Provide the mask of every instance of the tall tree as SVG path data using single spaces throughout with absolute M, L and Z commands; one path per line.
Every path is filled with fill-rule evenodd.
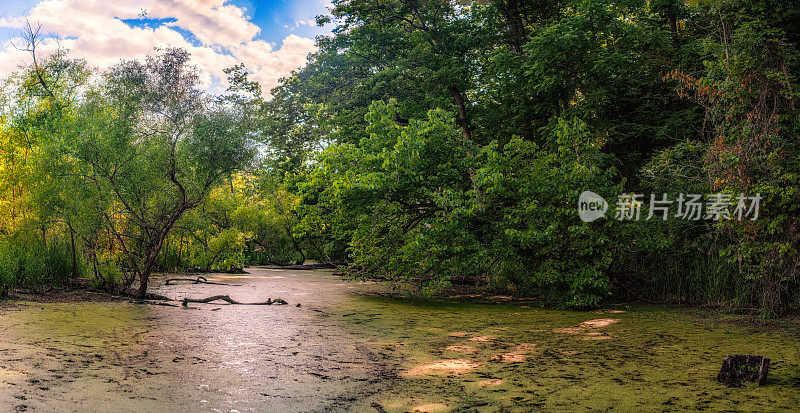
M 138 297 L 146 294 L 149 277 L 156 265 L 158 256 L 168 235 L 182 215 L 200 205 L 211 189 L 225 177 L 245 166 L 253 158 L 253 146 L 236 113 L 215 104 L 200 92 L 196 70 L 188 65 L 189 53 L 180 49 L 168 49 L 142 63 L 134 61 L 123 62 L 109 71 L 102 86 L 88 93 L 70 129 L 65 143 L 70 153 L 83 167 L 80 178 L 93 188 L 92 196 L 111 207 L 101 212 L 107 227 L 139 282 Z M 134 281 L 132 277 L 125 282 L 129 285 Z

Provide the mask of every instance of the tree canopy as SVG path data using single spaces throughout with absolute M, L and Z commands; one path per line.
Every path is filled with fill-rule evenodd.
M 592 307 L 612 298 L 711 303 L 778 314 L 798 301 L 798 113 L 795 101 L 800 7 L 773 0 L 680 1 L 540 0 L 334 0 L 331 16 L 320 16 L 317 22 L 335 25 L 332 35 L 320 37 L 306 64 L 268 92 L 262 91 L 243 64 L 227 69 L 230 88 L 224 97 L 204 94 L 184 50 L 162 49 L 143 62 L 123 62 L 102 74 L 60 52 L 46 57 L 36 54 L 36 30 L 28 30 L 33 64 L 6 80 L 2 95 L 0 230 L 9 240 L 23 232 L 35 242 L 70 251 L 72 275 L 90 273 L 98 282 L 131 285 L 136 277 L 143 296 L 150 272 L 175 269 L 234 270 L 248 263 L 284 263 L 314 260 L 345 263 L 350 274 L 383 277 L 430 294 L 458 282 L 540 299 L 551 306 Z M 578 199 L 587 190 L 608 200 L 606 218 L 584 223 L 579 216 Z M 720 220 L 704 208 L 698 220 L 679 214 L 688 194 L 700 194 L 703 208 L 716 200 Z M 733 219 L 747 200 L 760 202 L 758 219 Z M 640 219 L 623 219 L 622 208 L 641 208 Z M 672 214 L 659 219 L 656 199 L 669 204 Z

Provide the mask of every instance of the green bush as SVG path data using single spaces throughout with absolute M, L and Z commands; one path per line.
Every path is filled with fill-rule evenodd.
M 350 250 L 354 263 L 372 273 L 380 273 L 393 280 L 417 286 L 423 292 L 433 292 L 456 279 L 469 279 L 527 295 L 539 294 L 558 306 L 587 307 L 597 306 L 609 289 L 606 273 L 616 249 L 614 223 L 607 219 L 583 224 L 577 214 L 577 198 L 582 191 L 591 190 L 607 197 L 619 193 L 618 177 L 600 150 L 604 142 L 592 135 L 583 121 L 561 121 L 552 129 L 554 148 L 541 148 L 533 142 L 515 138 L 502 147 L 492 143 L 481 151 L 464 139 L 448 115 L 441 110 L 430 111 L 426 119 L 410 121 L 407 126 L 398 124 L 396 102 L 374 102 L 367 116 L 369 136 L 356 145 L 342 144 L 327 149 L 304 187 L 307 214 L 299 225 L 333 228 L 350 237 Z
M 380 273 L 396 281 L 407 282 L 425 291 L 431 291 L 447 284 L 452 277 L 477 275 L 482 267 L 478 258 L 483 253 L 475 234 L 465 230 L 470 224 L 474 199 L 470 177 L 476 150 L 470 142 L 464 140 L 448 114 L 441 110 L 431 110 L 425 119 L 413 120 L 406 126 L 398 124 L 396 101 L 374 102 L 367 115 L 369 135 L 356 145 L 346 144 L 333 146 L 320 155 L 321 160 L 302 187 L 305 214 L 294 230 L 304 236 L 326 234 L 333 239 L 348 239 L 350 252 L 355 264 L 373 273 Z
M 501 149 L 491 144 L 485 151 L 488 160 L 479 172 L 480 188 L 486 197 L 487 209 L 495 214 L 493 236 L 489 249 L 495 263 L 490 274 L 492 284 L 523 294 L 540 294 L 553 305 L 580 308 L 598 306 L 607 292 L 609 285 L 606 273 L 618 248 L 615 232 L 619 226 L 613 220 L 602 219 L 589 223 L 580 222 L 577 211 L 577 201 L 581 192 L 588 190 L 599 194 L 610 200 L 621 188 L 615 184 L 616 171 L 609 167 L 601 151 L 602 141 L 591 136 L 585 123 L 579 120 L 568 121 L 560 120 L 556 129 L 557 147 L 553 150 L 542 149 L 532 142 L 514 138 Z

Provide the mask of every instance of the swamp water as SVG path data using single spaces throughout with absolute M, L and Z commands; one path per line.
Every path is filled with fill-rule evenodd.
M 176 298 L 199 298 L 224 293 L 243 303 L 282 297 L 290 305 L 256 306 L 190 304 L 188 309 L 99 300 L 67 303 L 11 302 L 0 304 L 0 411 L 373 411 L 505 411 L 599 409 L 640 410 L 797 410 L 800 403 L 800 333 L 796 322 L 769 328 L 750 326 L 711 311 L 642 308 L 588 312 L 542 310 L 524 305 L 401 301 L 369 294 L 384 288 L 380 284 L 347 282 L 324 271 L 297 271 L 250 268 L 250 274 L 208 277 L 240 286 L 178 285 L 160 286 L 153 291 Z M 761 354 L 774 360 L 768 385 L 726 388 L 714 380 L 725 354 Z

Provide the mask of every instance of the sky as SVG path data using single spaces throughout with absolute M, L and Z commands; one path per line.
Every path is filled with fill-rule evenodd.
M 192 63 L 197 66 L 203 86 L 214 94 L 226 89 L 224 69 L 242 62 L 251 73 L 251 79 L 259 82 L 265 92 L 277 85 L 278 79 L 303 65 L 308 54 L 315 50 L 315 36 L 329 34 L 333 26 L 319 27 L 313 22 L 316 15 L 329 14 L 330 0 L 97 0 L 0 0 L 0 77 L 5 77 L 30 61 L 29 56 L 16 48 L 21 45 L 19 36 L 26 21 L 43 26 L 41 31 L 53 35 L 41 47 L 44 53 L 50 53 L 58 47 L 69 49 L 70 58 L 84 58 L 90 66 L 103 70 L 125 59 L 140 59 L 153 54 L 155 48 L 169 46 L 186 48 L 192 55 Z

